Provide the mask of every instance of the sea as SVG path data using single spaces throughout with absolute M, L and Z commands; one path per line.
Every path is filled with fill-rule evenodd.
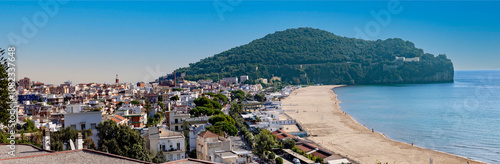
M 476 70 L 472 71 L 455 71 L 454 82 L 450 83 L 392 85 L 370 85 L 348 86 L 334 89 L 340 101 L 341 109 L 350 115 L 358 122 L 367 127 L 383 134 L 387 137 L 394 140 L 413 144 L 421 147 L 448 153 L 488 163 L 500 163 L 500 70 Z

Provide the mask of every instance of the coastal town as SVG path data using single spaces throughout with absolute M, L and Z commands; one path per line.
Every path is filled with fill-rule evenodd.
M 47 163 L 108 163 L 223 163 L 227 164 L 258 163 L 291 163 L 300 164 L 323 163 L 327 164 L 358 163 L 351 159 L 326 148 L 306 138 L 312 134 L 302 127 L 301 122 L 293 118 L 288 114 L 304 112 L 286 107 L 295 104 L 282 104 L 281 100 L 286 98 L 303 86 L 289 86 L 281 85 L 279 76 L 269 79 L 253 79 L 245 74 L 238 77 L 226 77 L 217 81 L 209 80 L 188 81 L 184 79 L 185 73 L 174 72 L 158 78 L 152 82 L 121 83 L 117 74 L 113 84 L 98 83 L 87 83 L 73 84 L 70 80 L 59 85 L 42 83 L 26 77 L 18 81 L 18 104 L 16 133 L 14 137 L 15 145 L 4 144 L 0 145 L 1 149 L 0 163 L 33 163 L 38 160 Z M 8 150 L 15 146 L 15 153 L 8 155 Z M 2 134 L 2 140 L 9 140 L 10 136 Z M 9 127 L 2 125 L 0 129 L 4 131 Z

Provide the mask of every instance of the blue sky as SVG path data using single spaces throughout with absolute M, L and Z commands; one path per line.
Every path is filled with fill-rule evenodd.
M 362 1 L 349 2 L 343 1 L 314 1 L 310 2 L 296 1 L 243 1 L 231 4 L 227 1 L 190 1 L 180 2 L 172 1 L 126 2 L 70 1 L 65 4 L 58 4 L 58 10 L 51 15 L 36 1 L 22 1 L 18 2 L 0 1 L 2 10 L 0 32 L 0 47 L 5 48 L 12 44 L 9 38 L 15 35 L 24 37 L 27 42 L 15 44 L 17 48 L 18 77 L 29 77 L 33 80 L 48 83 L 58 84 L 71 79 L 74 83 L 87 82 L 100 82 L 113 83 L 115 74 L 119 74 L 120 80 L 124 82 L 150 81 L 156 77 L 205 58 L 262 37 L 267 34 L 291 28 L 310 27 L 322 29 L 341 36 L 356 37 L 356 27 L 364 31 L 366 25 L 377 24 L 377 20 L 370 12 L 381 13 L 388 10 L 389 1 L 366 2 Z M 500 2 L 461 2 L 401 1 L 398 7 L 402 8 L 400 13 L 390 14 L 391 18 L 385 26 L 380 26 L 379 31 L 365 39 L 371 40 L 393 38 L 400 38 L 411 41 L 426 52 L 434 54 L 445 54 L 453 61 L 456 70 L 487 69 L 500 69 L 500 6 Z M 33 17 L 37 18 L 36 33 L 31 36 L 23 35 L 23 29 L 27 21 L 33 23 Z M 226 12 L 218 12 L 215 4 L 219 7 Z

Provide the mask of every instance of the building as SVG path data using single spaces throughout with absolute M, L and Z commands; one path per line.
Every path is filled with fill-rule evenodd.
M 190 118 L 190 114 L 188 113 L 177 111 L 167 111 L 166 113 L 165 111 L 166 119 L 166 124 L 169 129 L 169 130 L 176 131 L 182 131 L 184 130 L 183 121 L 188 118 Z
M 119 125 L 128 125 L 129 123 L 129 119 L 126 118 L 119 115 L 110 115 L 112 116 L 108 116 L 107 118 L 115 122 Z
M 268 80 L 264 78 L 260 78 L 255 81 L 260 82 L 261 82 L 265 84 L 269 83 L 268 82 Z
M 145 83 L 143 82 L 138 82 L 137 85 L 137 87 L 142 88 L 146 87 L 145 86 Z
M 241 150 L 243 151 L 217 151 L 213 154 L 215 154 L 215 158 L 214 162 L 228 164 L 240 164 L 249 163 L 248 158 L 249 157 L 251 156 L 251 152 L 249 151 Z
M 225 83 L 228 84 L 237 84 L 238 82 L 238 78 L 236 77 L 226 77 L 228 78 L 223 78 L 223 81 L 227 82 Z
M 47 102 L 47 98 L 42 96 L 43 95 L 31 94 L 27 94 L 23 95 L 18 95 L 18 102 L 22 104 L 23 103 L 26 101 L 32 101 L 30 102 L 36 101 Z
M 91 137 L 94 141 L 94 142 L 97 146 L 98 141 L 97 132 L 98 134 L 96 127 L 102 120 L 102 112 L 100 111 L 91 111 L 83 110 L 82 108 L 78 108 L 78 106 L 74 106 L 76 107 L 68 109 L 67 107 L 67 112 L 64 116 L 64 128 L 69 127 L 73 128 L 71 129 L 82 130 L 91 129 L 93 134 Z
M 143 128 L 147 123 L 147 115 L 145 113 L 135 114 L 130 114 L 126 113 L 128 114 L 123 115 L 123 117 L 128 119 L 129 121 L 129 125 L 132 125 L 132 128 Z
M 403 57 L 396 57 L 395 61 L 410 62 L 416 62 L 420 61 L 420 57 L 409 58 Z
M 189 151 L 195 150 L 197 145 L 196 143 L 197 137 L 202 131 L 206 131 L 206 127 L 210 126 L 212 124 L 208 123 L 206 124 L 199 124 L 191 125 L 191 127 L 189 129 Z
M 248 80 L 249 80 L 249 76 L 247 75 L 242 75 L 244 76 L 240 76 L 240 82 L 243 83 Z
M 231 151 L 231 140 L 228 139 L 218 135 L 209 131 L 206 131 L 199 134 L 196 142 L 197 144 L 196 148 L 197 158 L 203 160 L 211 161 L 215 161 L 216 152 L 227 151 Z
M 19 87 L 23 87 L 25 89 L 30 89 L 31 87 L 31 83 L 30 78 L 26 77 L 23 78 L 25 79 L 20 79 L 19 82 Z
M 144 96 L 146 99 L 148 101 L 154 104 L 154 103 L 158 103 L 158 94 L 150 93 L 146 94 Z
M 162 151 L 168 161 L 173 161 L 185 159 L 185 138 L 183 134 L 179 132 L 176 132 L 164 129 L 161 129 L 157 127 L 150 127 L 148 131 L 148 135 L 146 137 L 147 144 L 148 148 L 156 154 L 158 151 Z

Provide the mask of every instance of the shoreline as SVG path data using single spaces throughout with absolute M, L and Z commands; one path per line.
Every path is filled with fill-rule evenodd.
M 374 131 L 356 121 L 353 117 L 341 110 L 337 97 L 332 88 L 343 87 L 346 85 L 328 85 L 326 86 L 310 86 L 293 91 L 288 97 L 282 100 L 282 104 L 297 104 L 297 106 L 282 106 L 286 114 L 297 120 L 308 134 L 307 139 L 332 151 L 360 163 L 374 163 L 378 162 L 385 163 L 429 163 L 431 159 L 436 163 L 483 163 L 479 161 L 476 161 L 452 154 L 420 147 L 415 145 L 390 139 L 382 133 Z

